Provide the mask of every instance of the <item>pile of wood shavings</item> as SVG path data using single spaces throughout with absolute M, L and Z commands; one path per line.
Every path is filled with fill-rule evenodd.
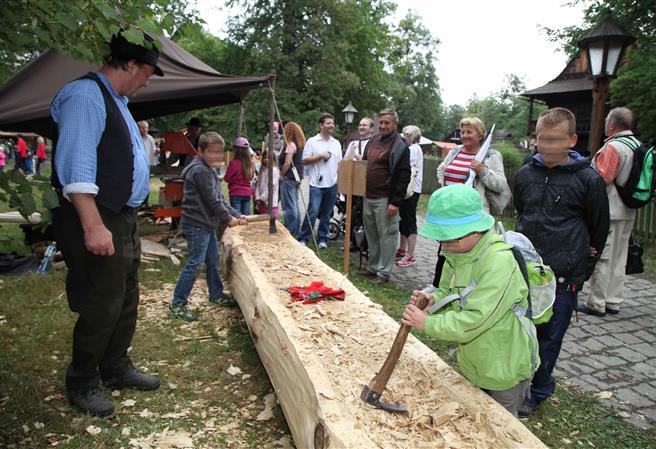
M 373 309 L 379 309 L 380 305 L 360 300 L 354 287 L 348 283 L 335 286 L 335 273 L 309 256 L 307 249 L 290 249 L 290 242 L 276 234 L 268 234 L 254 228 L 239 230 L 251 255 L 277 292 L 277 298 L 291 310 L 299 328 L 303 333 L 299 343 L 314 353 L 334 381 L 332 391 L 318 393 L 329 399 L 339 401 L 355 418 L 355 428 L 365 428 L 369 437 L 381 448 L 492 448 L 503 423 L 492 423 L 495 414 L 473 412 L 447 396 L 447 389 L 453 384 L 467 382 L 450 368 L 444 367 L 441 372 L 428 370 L 427 365 L 403 355 L 400 360 L 383 396 L 384 401 L 404 403 L 410 411 L 407 416 L 388 413 L 365 404 L 359 397 L 363 387 L 374 376 L 386 357 L 398 328 L 381 329 L 380 324 L 369 319 Z M 292 285 L 307 285 L 313 281 L 323 281 L 330 287 L 343 287 L 346 291 L 346 301 L 329 301 L 308 305 L 293 303 L 285 289 Z M 509 431 L 505 435 L 519 442 L 521 437 Z

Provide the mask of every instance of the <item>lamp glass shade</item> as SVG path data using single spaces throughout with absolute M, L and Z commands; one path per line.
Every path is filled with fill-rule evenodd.
M 618 66 L 620 56 L 622 52 L 623 47 L 620 42 L 611 40 L 609 44 L 606 68 L 606 74 L 610 76 L 614 76 Z
M 352 124 L 353 122 L 354 117 L 355 113 L 350 111 L 346 111 L 345 113 L 344 111 L 345 116 L 345 120 L 346 124 Z
M 603 40 L 598 42 L 590 43 L 588 49 L 590 64 L 591 72 L 593 76 L 600 76 L 606 74 L 602 74 L 602 65 L 603 59 L 604 47 Z

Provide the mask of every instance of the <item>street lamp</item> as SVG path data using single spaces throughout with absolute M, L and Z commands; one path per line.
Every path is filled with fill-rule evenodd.
M 346 132 L 345 145 L 347 145 L 349 137 L 351 133 L 351 126 L 356 113 L 358 112 L 354 107 L 350 101 L 349 104 L 341 111 L 344 113 L 346 126 Z
M 636 40 L 620 24 L 613 19 L 610 13 L 606 13 L 595 26 L 584 34 L 578 42 L 579 47 L 586 50 L 593 82 L 593 102 L 588 150 L 593 156 L 600 146 L 604 120 L 605 106 L 608 96 L 610 78 L 615 76 L 625 49 Z

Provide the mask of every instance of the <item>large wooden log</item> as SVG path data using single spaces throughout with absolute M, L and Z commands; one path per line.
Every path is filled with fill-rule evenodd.
M 545 448 L 544 444 L 508 412 L 446 364 L 431 350 L 411 335 L 383 397 L 389 401 L 402 401 L 409 409 L 409 415 L 395 415 L 372 407 L 359 400 L 360 393 L 382 364 L 400 326 L 346 279 L 319 260 L 313 252 L 297 243 L 281 225 L 277 234 L 268 234 L 266 224 L 259 223 L 231 229 L 223 238 L 222 263 L 234 295 L 242 311 L 259 355 L 275 389 L 297 448 L 337 448 Z M 306 305 L 292 302 L 284 288 L 294 285 L 305 285 L 319 279 L 330 286 L 346 290 L 346 300 Z

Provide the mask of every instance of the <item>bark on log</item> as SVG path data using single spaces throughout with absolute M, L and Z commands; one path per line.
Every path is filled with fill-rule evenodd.
M 337 448 L 546 448 L 544 444 L 506 410 L 456 372 L 427 347 L 411 335 L 384 394 L 385 400 L 404 403 L 409 409 L 408 416 L 394 415 L 370 406 L 360 400 L 359 395 L 384 361 L 400 326 L 344 277 L 320 261 L 313 252 L 297 243 L 281 225 L 277 234 L 269 234 L 265 222 L 230 229 L 223 237 L 222 262 L 224 272 L 244 316 L 259 355 L 273 385 L 297 447 L 314 449 Z M 306 305 L 291 302 L 289 294 L 282 289 L 294 285 L 306 285 L 315 280 L 346 290 L 346 300 Z

